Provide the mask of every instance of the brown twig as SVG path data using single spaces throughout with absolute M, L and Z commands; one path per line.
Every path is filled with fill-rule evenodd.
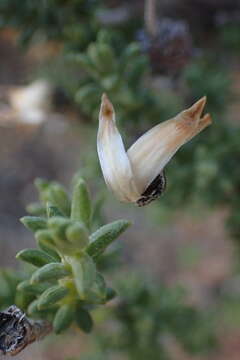
M 0 354 L 5 355 L 9 355 L 14 356 L 23 350 L 27 346 L 32 343 L 44 337 L 49 334 L 52 330 L 52 325 L 48 322 L 44 320 L 37 320 L 35 321 L 27 318 L 25 314 L 16 306 L 12 304 L 9 308 L 2 312 L 0 312 Z
M 145 0 L 144 16 L 145 28 L 147 33 L 153 37 L 157 35 L 158 22 L 157 21 L 157 14 L 156 7 L 157 1 L 155 0 Z

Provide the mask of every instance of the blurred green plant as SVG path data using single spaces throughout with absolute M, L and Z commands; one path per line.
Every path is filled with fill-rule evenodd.
M 239 19 L 238 21 L 227 23 L 222 25 L 219 29 L 219 40 L 222 45 L 229 51 L 233 54 L 235 53 L 235 52 L 239 54 L 240 46 L 240 37 L 239 32 L 240 28 L 240 24 Z
M 103 92 L 107 93 L 116 108 L 119 121 L 123 121 L 130 124 L 134 119 L 134 126 L 137 120 L 143 127 L 145 123 L 153 123 L 160 118 L 165 118 L 179 108 L 180 102 L 176 95 L 170 90 L 160 94 L 155 91 L 149 86 L 150 74 L 150 68 L 147 56 L 142 53 L 138 42 L 133 42 L 120 48 L 116 44 L 116 35 L 101 29 L 98 33 L 96 42 L 90 44 L 85 52 L 69 54 L 68 58 L 74 66 L 78 65 L 84 70 L 85 74 L 75 95 L 75 100 L 79 104 L 82 111 L 93 119 L 96 119 L 99 111 L 99 100 Z
M 43 40 L 53 40 L 60 41 L 65 44 L 66 48 L 75 49 L 79 49 L 83 48 L 93 39 L 98 27 L 98 22 L 95 16 L 95 12 L 99 4 L 99 0 L 42 0 L 38 1 L 26 0 L 21 1 L 21 3 L 17 0 L 2 0 L 0 3 L 0 25 L 2 28 L 6 27 L 12 27 L 19 30 L 19 40 L 21 44 L 25 45 L 30 43 L 34 36 L 38 36 Z
M 86 360 L 111 359 L 117 355 L 129 360 L 154 359 L 172 359 L 171 348 L 178 344 L 189 354 L 202 354 L 208 351 L 213 350 L 216 345 L 216 339 L 214 335 L 213 328 L 214 323 L 211 314 L 198 310 L 194 307 L 185 303 L 185 295 L 183 289 L 179 287 L 169 288 L 162 284 L 155 286 L 149 281 L 143 281 L 140 275 L 128 274 L 125 276 L 121 274 L 116 282 L 120 296 L 116 301 L 116 304 L 105 311 L 106 318 L 104 322 L 104 328 L 98 327 L 93 335 L 91 346 L 94 350 L 89 354 L 84 355 L 80 358 Z M 102 310 L 98 317 L 103 317 Z
M 22 272 L 17 271 L 13 269 L 3 269 L 1 270 L 0 271 L 0 286 L 1 290 L 0 303 L 0 309 L 2 310 L 6 308 L 12 304 L 17 304 L 20 306 L 22 306 L 24 302 L 24 298 L 23 294 L 17 294 L 17 290 L 16 290 L 19 283 L 25 279 L 27 275 L 22 271 Z

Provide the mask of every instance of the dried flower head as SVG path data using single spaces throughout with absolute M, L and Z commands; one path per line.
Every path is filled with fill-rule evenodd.
M 120 134 L 116 125 L 115 114 L 113 106 L 105 94 L 103 94 L 99 117 L 99 127 L 97 141 L 98 154 L 104 178 L 107 185 L 119 200 L 125 202 L 133 202 L 140 206 L 147 204 L 158 197 L 165 190 L 166 182 L 163 170 L 166 165 L 181 146 L 191 139 L 206 127 L 211 124 L 211 116 L 207 114 L 201 117 L 206 101 L 206 96 L 200 99 L 188 109 L 184 110 L 173 118 L 155 126 L 143 135 L 126 151 Z

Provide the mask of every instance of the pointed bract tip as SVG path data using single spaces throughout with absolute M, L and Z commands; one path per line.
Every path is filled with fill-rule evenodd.
M 103 102 L 107 100 L 109 100 L 107 94 L 105 93 L 103 93 L 101 99 L 102 103 Z
M 112 104 L 109 99 L 105 93 L 103 93 L 102 98 L 100 114 L 103 116 L 108 117 L 112 117 L 113 113 L 114 113 L 114 109 Z
M 204 96 L 192 105 L 191 107 L 184 111 L 184 113 L 188 115 L 190 117 L 194 119 L 199 118 L 202 114 L 204 108 L 208 97 Z
M 202 125 L 204 125 L 204 127 L 209 126 L 211 123 L 212 125 L 212 118 L 210 114 L 208 112 L 205 116 L 204 114 L 204 117 L 201 119 L 199 124 Z

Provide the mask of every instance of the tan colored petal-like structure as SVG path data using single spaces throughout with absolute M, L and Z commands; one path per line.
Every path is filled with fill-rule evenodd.
M 183 111 L 175 117 L 169 120 L 162 122 L 151 129 L 138 139 L 130 148 L 127 153 L 130 161 L 139 191 L 143 192 L 158 175 L 180 147 L 201 131 L 212 122 L 210 115 L 206 115 L 201 119 L 202 112 L 206 102 L 206 98 L 205 96 L 188 109 Z
M 107 185 L 121 201 L 128 202 L 132 202 L 144 204 L 150 202 L 147 197 L 142 198 L 141 195 L 149 193 L 148 188 L 151 184 L 150 192 L 155 199 L 161 192 L 161 189 L 165 188 L 165 181 L 163 175 L 159 177 L 166 165 L 180 147 L 201 131 L 207 126 L 211 124 L 211 118 L 209 114 L 201 117 L 206 101 L 206 96 L 200 99 L 188 109 L 183 111 L 173 118 L 157 125 L 148 131 L 135 142 L 126 153 L 120 133 L 117 128 L 115 120 L 115 114 L 113 106 L 105 94 L 103 94 L 99 117 L 99 126 L 97 142 L 98 152 L 100 162 L 103 174 Z M 156 183 L 156 190 L 155 192 L 152 185 Z M 158 177 L 159 181 L 153 181 Z
M 97 138 L 97 146 L 98 154 L 104 178 L 106 183 L 118 199 L 125 202 L 136 202 L 141 195 L 136 187 L 130 163 L 121 137 L 115 123 L 115 114 L 113 106 L 105 94 L 103 94 L 99 117 L 99 128 Z

